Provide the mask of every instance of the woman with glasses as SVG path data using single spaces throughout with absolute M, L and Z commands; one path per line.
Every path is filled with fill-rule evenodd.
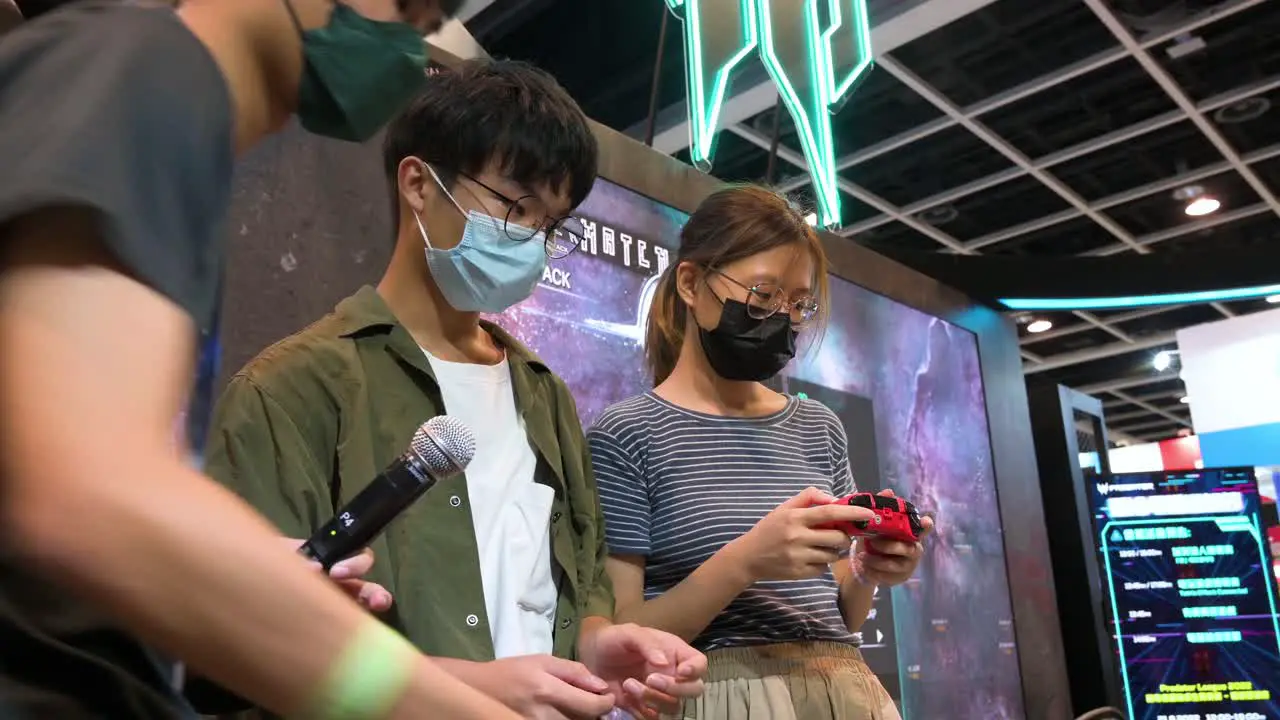
M 869 511 L 831 502 L 854 491 L 844 429 L 834 413 L 816 401 L 781 395 L 762 384 L 782 371 L 795 354 L 798 337 L 821 328 L 828 269 L 820 239 L 799 210 L 768 189 L 746 186 L 721 190 L 705 200 L 683 228 L 677 259 L 661 278 L 649 317 L 645 350 L 656 388 L 607 409 L 588 436 L 605 516 L 610 557 L 606 565 L 614 585 L 617 621 L 643 624 L 677 634 L 707 654 L 709 666 L 704 696 L 686 701 L 676 717 L 709 720 L 885 720 L 899 717 L 890 697 L 860 656 L 858 631 L 870 611 L 874 589 L 903 582 L 912 574 L 921 554 L 920 544 L 863 543 L 849 556 L 850 538 L 824 526 L 867 519 Z

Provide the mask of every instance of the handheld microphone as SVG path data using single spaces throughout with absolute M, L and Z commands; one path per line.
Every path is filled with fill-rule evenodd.
M 336 513 L 335 517 L 314 533 L 298 550 L 302 555 L 321 564 L 326 572 L 336 563 L 359 552 L 383 531 L 389 523 L 438 482 L 464 471 L 475 454 L 475 439 L 471 430 L 458 419 L 446 415 L 433 417 L 417 429 L 411 441 L 410 448 Z

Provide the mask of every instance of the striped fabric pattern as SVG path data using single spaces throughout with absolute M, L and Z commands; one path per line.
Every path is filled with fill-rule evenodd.
M 646 556 L 645 593 L 648 600 L 669 590 L 729 542 L 748 531 L 771 510 L 811 485 L 838 497 L 853 492 L 844 427 L 832 411 L 817 401 L 791 397 L 783 411 L 761 418 L 726 418 L 684 410 L 651 393 L 629 399 L 607 409 L 587 435 L 606 521 L 607 539 L 612 554 Z M 823 577 L 798 581 L 760 581 L 740 595 L 693 643 L 700 650 L 804 640 L 821 640 L 858 644 L 861 636 L 849 633 L 838 609 L 838 586 L 829 570 Z

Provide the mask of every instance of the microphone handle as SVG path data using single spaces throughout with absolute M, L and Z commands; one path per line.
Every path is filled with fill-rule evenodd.
M 302 555 L 321 564 L 326 572 L 336 563 L 359 552 L 381 533 L 389 523 L 435 484 L 438 480 L 411 449 L 399 458 L 336 513 L 332 519 L 316 531 L 298 550 Z

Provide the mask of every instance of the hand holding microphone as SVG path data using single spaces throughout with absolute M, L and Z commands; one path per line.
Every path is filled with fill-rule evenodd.
M 415 432 L 409 448 L 349 502 L 338 510 L 334 518 L 317 530 L 298 550 L 303 556 L 318 563 L 328 573 L 339 562 L 357 554 L 384 531 L 388 524 L 440 481 L 463 472 L 475 454 L 475 440 L 472 431 L 456 418 L 445 415 L 431 418 Z
M 811 486 L 780 505 L 763 518 L 748 532 L 733 542 L 742 555 L 752 580 L 789 580 L 819 577 L 851 547 L 849 535 L 831 527 L 843 523 L 867 522 L 874 519 L 874 513 L 869 509 L 848 505 L 834 504 L 835 498 Z
M 374 555 L 367 545 L 384 531 L 388 524 L 438 482 L 461 472 L 472 459 L 475 449 L 474 436 L 464 424 L 452 417 L 438 416 L 418 427 L 407 451 L 393 462 L 305 542 L 289 538 L 279 538 L 323 570 L 339 587 L 366 609 L 376 612 L 389 609 L 393 598 L 384 587 L 362 579 L 373 567 Z M 210 714 L 237 712 L 248 707 L 245 702 L 208 681 L 199 681 L 187 689 L 188 696 Z
M 437 483 L 463 471 L 475 455 L 475 441 L 471 430 L 451 416 L 437 416 L 424 423 L 415 433 L 409 448 L 298 548 L 301 554 L 324 568 L 332 576 L 344 566 L 351 573 L 367 571 L 373 555 L 365 548 L 397 517 Z M 615 697 L 607 693 L 609 686 L 581 664 L 548 656 L 527 656 L 482 663 L 450 661 L 448 672 L 529 718 L 600 717 L 614 706 Z M 364 583 L 365 588 L 382 589 L 370 583 Z M 349 579 L 338 582 L 349 583 L 348 592 L 354 588 Z
M 359 553 L 338 562 L 329 569 L 327 574 L 332 581 L 349 596 L 364 608 L 375 613 L 387 611 L 395 601 L 390 592 L 383 586 L 363 579 L 372 569 L 376 557 L 371 549 L 363 548 Z M 291 549 L 300 550 L 304 540 L 293 538 L 281 538 Z M 322 569 L 318 562 L 310 561 L 317 570 Z

